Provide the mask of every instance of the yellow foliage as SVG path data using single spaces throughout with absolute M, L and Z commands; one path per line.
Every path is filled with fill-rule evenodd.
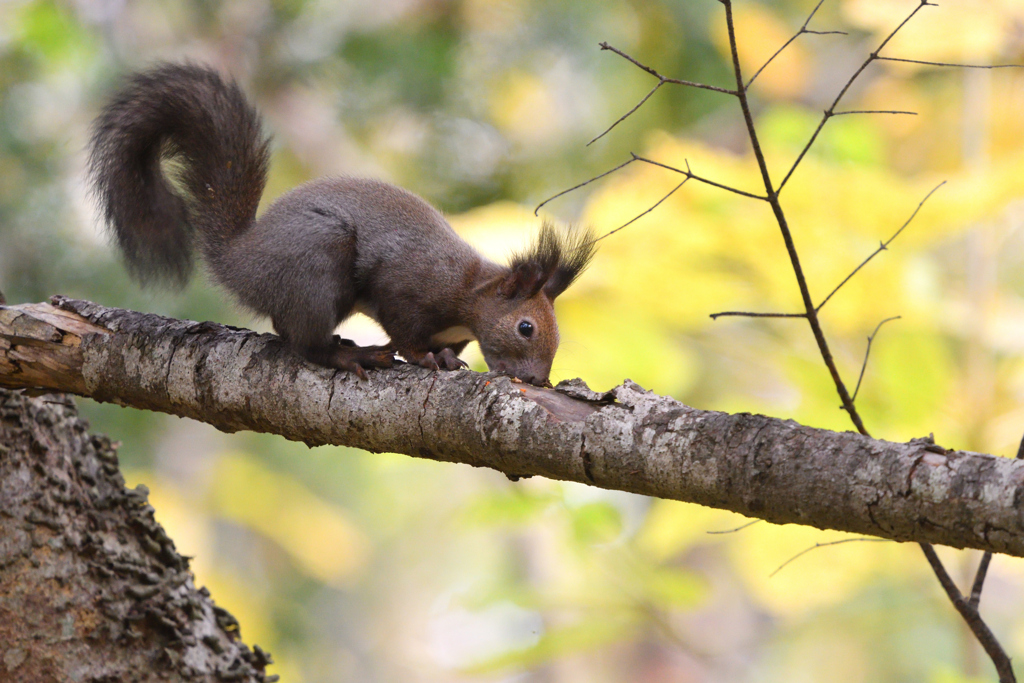
M 287 473 L 271 471 L 255 459 L 240 453 L 229 453 L 221 456 L 216 467 L 216 484 L 211 491 L 215 511 L 221 516 L 247 526 L 271 539 L 283 548 L 301 569 L 325 583 L 338 586 L 349 585 L 361 575 L 369 558 L 369 543 L 357 526 L 341 508 L 323 500 Z

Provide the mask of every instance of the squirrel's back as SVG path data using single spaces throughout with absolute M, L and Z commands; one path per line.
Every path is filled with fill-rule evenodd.
M 260 116 L 248 102 L 236 83 L 225 81 L 212 69 L 188 64 L 167 64 L 132 75 L 94 123 L 89 163 L 90 174 L 107 223 L 125 257 L 132 274 L 142 281 L 165 280 L 183 284 L 191 272 L 193 246 L 198 243 L 207 258 L 216 257 L 228 239 L 250 228 L 266 183 L 269 144 L 262 133 Z M 174 184 L 167 179 L 166 167 L 174 170 Z

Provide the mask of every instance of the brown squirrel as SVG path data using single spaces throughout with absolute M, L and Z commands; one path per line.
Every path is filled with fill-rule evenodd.
M 266 183 L 269 141 L 261 132 L 261 118 L 234 81 L 225 81 L 212 69 L 190 64 L 164 64 L 132 76 L 94 122 L 88 168 L 107 223 L 134 277 L 144 283 L 157 279 L 183 285 L 191 273 L 193 245 L 197 245 L 214 280 L 235 295 L 242 305 L 271 319 L 275 331 L 298 353 L 314 363 L 366 376 L 364 368 L 391 367 L 396 352 L 409 361 L 434 370 L 465 367 L 457 356 L 471 339 L 478 341 L 489 369 L 546 385 L 559 339 L 552 302 L 587 266 L 595 252 L 592 234 L 585 230 L 558 231 L 546 223 L 534 244 L 503 267 L 484 258 L 454 232 L 443 216 L 423 199 L 385 182 L 349 177 L 327 177 L 304 184 L 274 201 L 258 220 L 255 213 Z M 391 338 L 387 347 L 359 347 L 332 334 L 336 326 L 357 310 L 376 320 Z M 174 161 L 174 183 L 165 175 L 164 160 Z

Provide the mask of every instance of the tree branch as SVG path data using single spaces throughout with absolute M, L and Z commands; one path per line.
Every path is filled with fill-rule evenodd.
M 0 386 L 76 392 L 98 400 L 194 418 L 229 432 L 244 430 L 275 433 L 311 445 L 335 444 L 492 468 L 517 477 L 535 475 L 722 508 L 776 523 L 795 523 L 904 541 L 920 541 L 1024 556 L 1024 518 L 1012 502 L 1024 483 L 1024 462 L 966 452 L 950 452 L 918 442 L 897 444 L 850 433 L 838 433 L 762 416 L 697 410 L 628 382 L 603 395 L 588 391 L 579 381 L 551 390 L 513 383 L 506 377 L 464 371 L 433 373 L 413 365 L 371 372 L 369 381 L 309 364 L 291 353 L 276 336 L 126 311 L 57 297 L 54 306 L 36 304 L 0 308 Z

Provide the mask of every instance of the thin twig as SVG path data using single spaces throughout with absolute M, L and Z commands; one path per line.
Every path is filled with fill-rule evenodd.
M 684 185 L 691 178 L 687 177 L 654 204 L 650 207 L 624 224 L 593 240 L 591 243 L 596 243 L 618 232 L 641 218 L 652 211 L 656 208 Z
M 636 59 L 605 42 L 598 43 L 602 50 L 609 50 L 628 60 L 639 68 L 659 79 L 659 81 L 713 91 L 731 95 L 737 95 L 736 91 L 691 81 L 669 78 L 665 77 L 654 69 L 641 63 Z
M 855 402 L 863 379 L 868 361 L 872 343 L 875 337 L 881 328 L 885 323 L 902 318 L 900 316 L 895 316 L 883 320 L 878 324 L 872 334 L 867 337 L 867 345 L 864 359 L 855 389 L 851 399 Z
M 728 534 L 737 532 L 745 529 L 749 527 L 762 521 L 764 521 L 760 519 L 755 519 L 740 526 L 732 529 L 723 530 L 707 531 L 706 533 L 710 535 Z
M 810 552 L 819 548 L 854 542 L 888 542 L 888 539 L 875 538 L 871 537 L 858 537 L 838 540 L 829 542 L 816 543 L 793 556 L 774 570 L 769 576 L 770 579 L 780 572 L 785 567 L 797 559 Z
M 684 160 L 687 166 L 686 170 L 681 169 L 631 153 L 634 160 L 640 161 L 645 163 L 663 168 L 686 176 L 696 181 L 750 198 L 766 201 L 769 197 L 755 194 L 722 184 L 694 174 L 690 169 L 688 160 Z
M 887 248 L 902 232 L 913 220 L 930 197 L 947 182 L 942 181 L 928 193 L 919 203 L 911 215 L 899 229 L 885 242 L 880 242 L 880 246 L 848 275 L 816 306 L 815 310 L 820 311 L 824 306 L 844 285 L 876 256 Z
M 898 110 L 850 110 L 846 111 L 833 112 L 832 116 L 839 116 L 855 114 L 880 114 L 903 115 L 918 115 L 918 112 Z
M 619 124 L 631 115 L 638 109 L 662 86 L 668 81 L 661 79 L 635 106 L 623 115 L 602 132 L 585 144 L 589 146 L 606 135 Z
M 780 47 L 754 74 L 747 82 L 743 88 L 748 89 L 753 82 L 768 65 L 792 43 L 801 35 L 805 34 L 824 35 L 838 34 L 841 35 L 848 35 L 843 31 L 813 31 L 806 28 L 824 2 L 824 0 L 819 1 L 796 34 L 795 34 Z
M 948 63 L 900 58 L 876 56 L 877 61 L 885 61 L 907 63 L 929 66 L 976 69 L 1023 68 L 1024 64 L 1008 64 L 986 65 L 980 65 L 957 63 Z
M 992 557 L 992 552 L 986 551 L 983 555 L 979 564 L 972 587 L 969 603 L 973 609 L 978 610 L 982 591 Z
M 951 578 L 930 544 L 921 543 L 920 546 L 946 594 L 969 627 L 992 661 L 995 667 L 1001 683 L 1015 683 L 1016 679 L 1009 658 L 992 632 L 981 618 L 979 613 L 963 596 Z
M 742 317 L 765 318 L 807 318 L 807 313 L 775 313 L 767 312 L 763 313 L 759 312 L 727 311 L 710 314 L 710 317 L 713 321 L 720 317 Z
M 829 119 L 835 115 L 835 108 L 848 91 L 854 82 L 867 67 L 878 58 L 878 54 L 891 40 L 916 14 L 921 8 L 933 4 L 924 0 L 883 40 L 879 46 L 863 63 L 848 80 L 827 110 L 825 110 L 822 118 L 817 127 L 778 187 L 780 193 L 817 138 L 820 132 Z
M 535 216 L 539 214 L 539 209 L 548 203 L 557 198 L 576 190 L 610 174 L 638 160 L 635 156 L 610 170 L 589 179 L 575 186 L 560 192 L 550 197 L 539 204 L 535 209 Z

